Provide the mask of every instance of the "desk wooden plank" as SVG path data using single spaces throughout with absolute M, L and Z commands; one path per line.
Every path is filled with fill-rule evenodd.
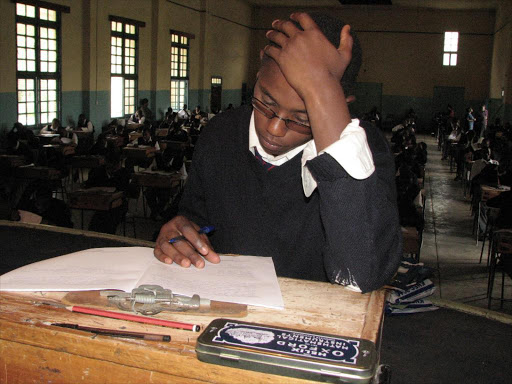
M 123 382 L 197 382 L 220 383 L 244 382 L 253 383 L 303 383 L 303 380 L 202 363 L 195 356 L 195 343 L 198 333 L 79 314 L 48 306 L 36 306 L 33 302 L 48 301 L 60 302 L 66 292 L 15 293 L 1 292 L 0 297 L 0 351 L 0 364 L 5 367 L 2 374 L 6 382 L 17 382 L 20 369 L 29 377 L 57 382 L 106 382 L 116 375 Z M 245 321 L 329 333 L 341 336 L 365 338 L 377 343 L 380 332 L 385 295 L 383 290 L 363 295 L 332 284 L 281 278 L 279 280 L 286 308 L 282 311 L 250 306 Z M 99 336 L 93 337 L 85 332 L 43 325 L 43 321 L 77 323 L 82 325 L 171 335 L 172 343 L 163 343 L 140 340 L 117 339 Z M 200 324 L 204 328 L 213 318 L 188 314 L 176 314 L 165 312 L 155 317 Z
M 170 188 L 177 183 L 181 183 L 181 174 L 176 172 L 172 173 L 165 173 L 143 172 L 135 172 L 132 176 L 132 180 L 138 185 L 144 187 Z
M 20 167 L 15 167 L 15 176 L 20 178 L 29 179 L 56 180 L 60 179 L 62 173 L 57 169 L 45 166 L 24 166 Z
M 153 147 L 148 147 L 144 146 L 144 147 L 139 146 L 137 147 L 131 146 L 127 146 L 123 148 L 123 154 L 127 157 L 133 158 L 136 159 L 144 159 L 151 158 L 155 156 L 156 149 Z

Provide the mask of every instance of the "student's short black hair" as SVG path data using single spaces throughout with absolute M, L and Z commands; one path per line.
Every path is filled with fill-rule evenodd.
M 341 82 L 344 92 L 346 96 L 353 95 L 357 76 L 362 62 L 362 51 L 360 43 L 355 33 L 351 30 L 351 35 L 353 39 L 352 58 L 342 77 Z M 346 23 L 334 17 L 324 14 L 315 12 L 313 13 L 309 13 L 310 16 L 315 22 L 327 39 L 337 48 L 339 47 L 341 30 L 346 24 Z M 300 25 L 294 21 L 292 21 L 298 28 L 303 29 Z

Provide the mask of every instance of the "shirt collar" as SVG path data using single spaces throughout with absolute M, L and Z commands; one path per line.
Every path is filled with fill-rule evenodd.
M 258 137 L 256 133 L 254 118 L 254 112 L 253 110 L 251 117 L 249 129 L 249 150 L 254 154 L 256 149 L 264 161 L 271 164 L 276 165 L 281 165 L 294 157 L 304 149 L 311 140 L 298 147 L 294 148 L 287 152 L 283 154 L 276 156 L 269 154 L 264 150 L 260 144 Z

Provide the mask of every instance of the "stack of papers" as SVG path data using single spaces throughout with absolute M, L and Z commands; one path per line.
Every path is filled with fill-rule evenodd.
M 115 289 L 131 292 L 132 289 L 144 284 L 159 285 L 166 289 L 171 289 L 174 293 L 190 296 L 197 294 L 206 299 L 281 309 L 285 307 L 284 306 L 272 259 L 268 257 L 242 256 L 231 256 L 221 255 L 221 261 L 218 265 L 207 262 L 203 269 L 181 267 L 175 264 L 168 265 L 159 261 L 154 257 L 152 248 L 142 247 L 119 247 L 117 248 L 96 248 L 65 255 L 31 264 L 17 269 L 0 276 L 0 291 L 77 291 Z

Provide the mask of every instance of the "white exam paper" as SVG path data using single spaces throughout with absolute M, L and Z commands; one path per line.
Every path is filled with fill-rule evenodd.
M 221 255 L 221 261 L 218 265 L 207 262 L 203 269 L 183 268 L 175 264 L 168 265 L 160 262 L 153 256 L 153 249 L 144 247 L 120 247 L 116 248 L 96 248 L 61 256 L 27 265 L 0 276 L 0 291 L 71 291 L 117 289 L 128 292 L 142 284 L 155 284 L 171 290 L 175 293 L 189 296 L 196 294 L 207 299 L 282 309 L 284 306 L 272 259 L 268 257 L 242 256 L 231 256 Z

